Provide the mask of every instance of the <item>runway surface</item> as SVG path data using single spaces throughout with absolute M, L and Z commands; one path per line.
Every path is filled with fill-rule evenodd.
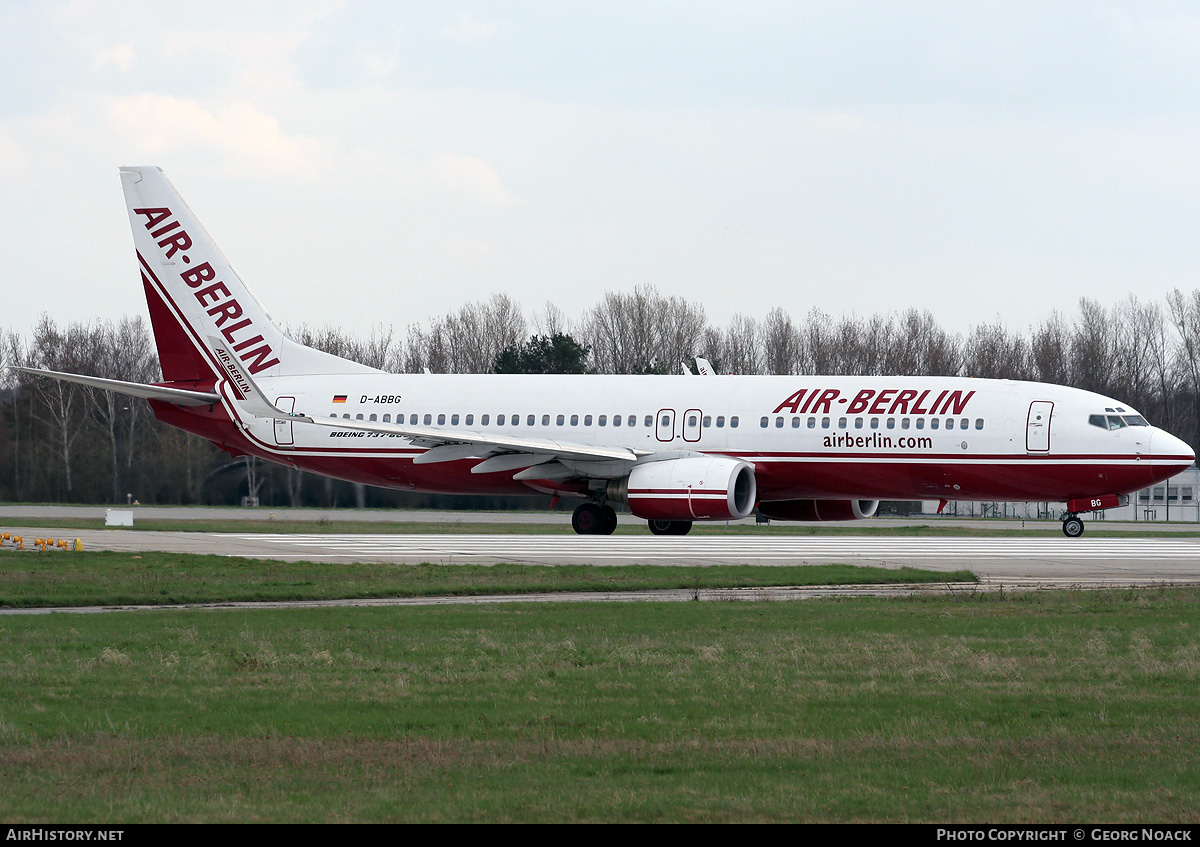
M 82 540 L 84 549 L 130 551 L 156 550 L 290 560 L 458 564 L 493 564 L 497 563 L 622 565 L 635 563 L 693 566 L 728 564 L 797 565 L 836 562 L 890 566 L 908 565 L 946 571 L 969 569 L 985 579 L 1097 582 L 1114 585 L 1162 582 L 1200 582 L 1200 538 L 956 538 L 852 536 L 707 536 L 667 537 L 635 535 L 596 536 L 493 534 L 320 534 L 214 533 L 107 530 L 24 530 L 26 537 L 50 535 Z

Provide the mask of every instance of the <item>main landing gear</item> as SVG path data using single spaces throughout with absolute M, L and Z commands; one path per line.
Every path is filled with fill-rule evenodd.
M 577 534 L 596 535 L 610 535 L 616 530 L 617 518 L 615 511 L 609 505 L 593 502 L 587 502 L 577 507 L 572 516 L 572 527 Z M 686 535 L 691 530 L 693 522 L 685 520 L 648 520 L 650 533 L 657 535 Z
M 1084 531 L 1084 524 L 1077 514 L 1068 514 L 1063 518 L 1062 527 L 1064 533 L 1067 537 L 1074 538 L 1080 537 Z
M 692 527 L 693 522 L 685 520 L 658 520 L 652 519 L 648 521 L 648 526 L 651 533 L 657 535 L 686 535 Z
M 615 511 L 609 506 L 592 502 L 588 502 L 577 507 L 572 516 L 572 527 L 577 534 L 611 535 L 617 527 L 617 517 Z

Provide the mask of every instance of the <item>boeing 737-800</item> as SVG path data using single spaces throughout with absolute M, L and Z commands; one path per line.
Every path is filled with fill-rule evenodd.
M 720 521 L 747 517 L 756 509 L 772 519 L 808 521 L 869 519 L 881 500 L 1051 500 L 1066 504 L 1063 532 L 1072 537 L 1084 532 L 1079 513 L 1116 506 L 1120 496 L 1160 482 L 1194 463 L 1193 450 L 1118 400 L 1076 389 L 1040 383 L 948 377 L 756 376 L 717 377 L 593 375 L 571 376 L 390 374 L 298 344 L 274 323 L 158 167 L 121 168 L 123 188 L 164 381 L 149 385 L 31 369 L 23 370 L 148 399 L 159 420 L 205 438 L 235 455 L 245 454 L 346 480 L 405 490 L 455 493 L 550 494 L 581 498 L 571 523 L 579 534 L 607 534 L 617 526 L 612 503 L 623 503 L 657 534 L 685 534 L 696 520 Z

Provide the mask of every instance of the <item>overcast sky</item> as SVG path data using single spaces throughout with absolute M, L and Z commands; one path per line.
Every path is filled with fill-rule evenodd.
M 276 319 L 283 324 L 338 325 L 363 335 L 380 322 L 404 328 L 499 291 L 514 295 L 531 315 L 551 300 L 574 319 L 608 291 L 644 284 L 703 303 L 711 320 L 723 326 L 736 311 L 760 317 L 779 305 L 798 317 L 815 307 L 833 314 L 924 308 L 954 332 L 998 317 L 1014 330 L 1036 324 L 1056 308 L 1073 315 L 1081 295 L 1111 306 L 1133 293 L 1149 301 L 1200 285 L 1200 6 L 1186 2 L 695 2 L 160 2 L 0 2 L 0 327 L 27 333 L 43 310 L 66 322 L 146 313 L 117 171 L 118 165 L 160 165 Z

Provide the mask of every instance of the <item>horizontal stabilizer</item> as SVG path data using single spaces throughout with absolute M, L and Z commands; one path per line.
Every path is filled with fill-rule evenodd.
M 129 382 L 20 366 L 12 366 L 13 370 L 115 392 L 121 394 L 148 399 L 167 401 L 182 406 L 196 406 L 211 405 L 220 402 L 220 396 L 213 393 L 167 387 L 163 386 Z

